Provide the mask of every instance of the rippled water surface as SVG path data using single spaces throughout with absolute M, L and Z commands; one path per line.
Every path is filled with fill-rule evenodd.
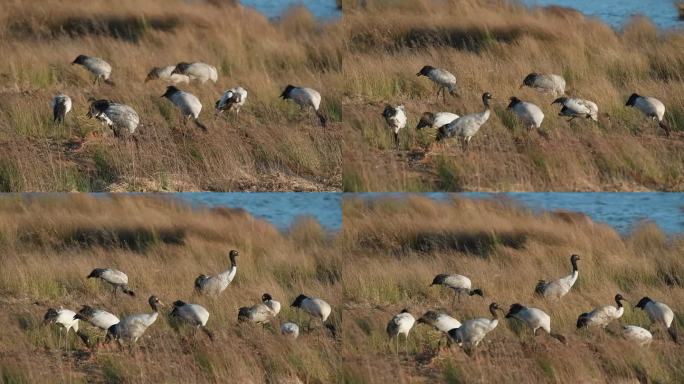
M 241 3 L 246 6 L 254 8 L 265 15 L 270 18 L 276 18 L 282 15 L 283 12 L 289 8 L 294 6 L 301 5 L 307 7 L 314 16 L 320 19 L 333 19 L 341 17 L 341 11 L 337 8 L 335 0 L 308 0 L 304 1 L 300 0 L 241 0 Z
M 646 16 L 652 20 L 658 27 L 666 29 L 676 27 L 681 28 L 684 24 L 678 20 L 678 11 L 675 5 L 675 1 L 669 0 L 568 0 L 564 1 L 560 0 L 522 0 L 522 3 L 531 6 L 541 6 L 556 5 L 573 8 L 583 13 L 588 16 L 598 17 L 615 28 L 619 28 L 634 15 L 641 15 Z

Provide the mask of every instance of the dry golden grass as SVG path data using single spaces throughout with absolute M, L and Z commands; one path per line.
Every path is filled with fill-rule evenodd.
M 504 201 L 475 201 L 454 197 L 451 201 L 439 202 L 422 197 L 368 201 L 346 198 L 343 208 L 344 229 L 338 242 L 345 245 L 344 253 L 349 254 L 343 267 L 342 284 L 344 293 L 343 376 L 346 382 L 371 383 L 447 382 L 451 383 L 636 382 L 671 383 L 684 381 L 682 346 L 675 345 L 663 329 L 654 328 L 654 341 L 650 347 L 639 348 L 622 339 L 616 323 L 606 333 L 576 330 L 575 323 L 580 313 L 611 303 L 615 294 L 620 291 L 633 305 L 644 295 L 668 303 L 676 313 L 680 330 L 684 325 L 684 289 L 681 278 L 684 274 L 684 238 L 667 238 L 655 225 L 645 225 L 623 238 L 608 226 L 594 223 L 586 216 L 566 212 L 535 214 Z M 535 338 L 518 323 L 504 321 L 487 337 L 473 359 L 456 347 L 436 353 L 437 333 L 425 325 L 416 325 L 411 332 L 408 355 L 396 356 L 385 332 L 387 321 L 405 307 L 417 318 L 427 310 L 442 308 L 459 320 L 490 315 L 486 308 L 493 300 L 506 308 L 516 302 L 545 310 L 552 317 L 552 329 L 568 337 L 567 346 L 543 335 Z M 533 296 L 536 280 L 561 278 L 570 272 L 569 257 L 573 252 L 580 255 L 579 278 L 572 291 L 559 302 L 546 302 Z M 429 285 L 437 273 L 459 273 L 470 277 L 474 285 L 484 290 L 485 298 L 467 297 L 454 308 L 450 307 L 453 293 Z M 622 323 L 648 327 L 649 321 L 644 313 L 627 304 Z
M 510 1 L 458 0 L 370 0 L 349 7 L 344 16 L 348 52 L 343 63 L 342 73 L 348 80 L 340 91 L 346 96 L 343 102 L 344 118 L 346 127 L 343 172 L 343 189 L 347 191 L 518 190 L 558 191 L 633 190 L 682 190 L 684 186 L 684 143 L 681 136 L 684 125 L 684 65 L 680 53 L 684 47 L 684 35 L 680 32 L 660 32 L 647 20 L 636 18 L 619 33 L 598 20 L 586 18 L 574 11 L 557 7 L 529 10 Z M 435 132 L 418 132 L 415 128 L 421 114 L 426 111 L 450 111 L 460 115 L 482 111 L 481 94 L 490 91 L 495 98 L 492 117 L 473 139 L 470 153 L 463 153 L 456 141 L 434 147 L 426 157 L 424 147 L 433 140 Z M 560 108 L 550 105 L 553 98 L 528 88 L 517 89 L 529 72 L 554 73 L 565 76 L 568 94 L 596 101 L 599 106 L 599 123 L 578 119 L 570 123 L 557 115 Z M 632 92 L 657 97 L 667 105 L 666 120 L 675 131 L 672 138 L 666 138 L 655 124 L 624 104 Z M 435 89 L 428 79 L 415 77 L 418 70 L 427 64 L 447 69 L 454 73 L 461 88 L 462 98 L 435 99 Z M 514 96 L 541 106 L 546 116 L 543 125 L 544 135 L 527 131 L 506 108 L 509 97 Z M 408 117 L 407 128 L 400 133 L 401 149 L 397 152 L 381 114 L 386 103 L 405 105 Z
M 339 365 L 339 341 L 326 329 L 318 327 L 294 340 L 279 336 L 279 321 L 297 320 L 297 313 L 288 305 L 301 292 L 326 299 L 333 307 L 330 323 L 340 328 L 341 291 L 338 283 L 341 258 L 329 245 L 332 240 L 316 222 L 304 220 L 285 235 L 267 223 L 238 210 L 221 209 L 197 210 L 170 199 L 146 197 L 62 195 L 25 198 L 6 195 L 0 202 L 0 382 L 156 382 L 325 383 L 335 381 Z M 77 310 L 83 303 L 105 308 L 117 314 L 148 312 L 147 297 L 153 293 L 168 305 L 179 299 L 204 305 L 211 313 L 207 326 L 216 334 L 212 343 L 200 332 L 195 340 L 187 329 L 175 332 L 167 321 L 168 307 L 162 309 L 162 316 L 150 327 L 131 354 L 113 347 L 87 351 L 79 340 L 72 339 L 70 352 L 57 348 L 58 332 L 56 327 L 42 327 L 40 323 L 47 308 L 61 306 Z M 200 273 L 217 273 L 228 266 L 227 251 L 232 248 L 240 250 L 237 276 L 227 290 L 216 299 L 196 296 L 193 291 L 194 278 Z M 270 292 L 283 306 L 277 322 L 267 329 L 237 323 L 238 307 L 257 303 L 264 292 Z M 126 271 L 137 297 L 120 296 L 113 303 L 109 287 L 85 278 L 93 267 L 111 266 Z M 100 334 L 86 327 L 93 337 Z
M 340 114 L 341 60 L 341 34 L 338 25 L 318 23 L 304 8 L 291 10 L 280 23 L 272 23 L 256 11 L 224 2 L 187 2 L 180 0 L 118 1 L 115 6 L 109 1 L 43 1 L 40 5 L 8 0 L 2 2 L 0 38 L 0 136 L 0 191 L 205 190 L 339 190 L 341 186 Z M 162 81 L 143 83 L 151 67 L 174 64 L 181 61 L 203 61 L 216 66 L 219 72 L 219 83 L 180 85 L 199 97 L 204 106 L 200 118 L 210 127 L 205 135 L 191 123 L 185 128 L 180 125 L 178 112 L 168 100 L 160 98 L 166 86 Z M 93 133 L 104 131 L 100 124 L 86 118 L 88 99 L 92 97 L 111 99 L 131 105 L 141 115 L 140 148 L 115 140 L 110 133 L 101 140 L 93 139 L 79 153 L 69 149 L 69 143 L 75 138 L 91 138 Z M 312 116 L 278 97 L 285 86 L 289 83 L 317 88 L 323 96 L 322 109 L 330 118 L 330 127 L 322 129 Z M 248 99 L 239 119 L 213 116 L 215 102 L 224 90 L 239 84 L 249 91 Z M 115 86 L 92 86 L 92 77 L 82 67 L 69 65 L 79 53 L 101 57 L 112 64 Z M 50 104 L 52 97 L 60 90 L 71 96 L 75 105 L 64 126 L 53 127 Z

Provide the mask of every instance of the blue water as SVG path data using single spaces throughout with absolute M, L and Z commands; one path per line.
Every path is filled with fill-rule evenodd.
M 632 193 L 608 193 L 604 192 L 590 193 L 491 193 L 469 192 L 456 194 L 463 197 L 478 199 L 506 198 L 531 209 L 536 212 L 555 210 L 565 210 L 583 213 L 591 217 L 594 221 L 608 224 L 624 235 L 629 233 L 634 227 L 646 220 L 654 222 L 667 234 L 684 234 L 684 193 L 660 193 L 656 192 Z M 409 194 L 403 193 L 363 193 L 349 195 L 373 198 L 380 198 L 384 196 L 392 196 L 401 197 Z M 425 196 L 440 200 L 450 199 L 454 194 L 444 193 L 426 193 Z
M 290 7 L 304 5 L 316 18 L 326 20 L 335 19 L 341 17 L 341 11 L 337 8 L 335 0 L 241 0 L 241 4 L 255 9 L 262 13 L 270 19 L 277 19 Z
M 257 218 L 267 220 L 282 231 L 287 231 L 296 220 L 303 216 L 310 216 L 317 220 L 323 228 L 330 232 L 340 231 L 342 224 L 341 193 L 297 193 L 293 192 L 237 193 L 196 192 L 198 193 L 173 193 L 172 196 L 197 206 L 241 208 Z
M 522 3 L 529 6 L 542 6 L 555 5 L 573 8 L 588 16 L 597 17 L 613 27 L 619 29 L 634 15 L 639 15 L 648 17 L 654 24 L 663 29 L 667 29 L 684 26 L 684 23 L 678 20 L 678 11 L 673 0 L 564 0 L 522 0 Z

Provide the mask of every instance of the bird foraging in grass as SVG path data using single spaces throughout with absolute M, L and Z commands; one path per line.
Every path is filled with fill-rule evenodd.
M 135 133 L 140 121 L 139 116 L 135 110 L 130 106 L 103 99 L 98 100 L 92 100 L 88 112 L 86 116 L 90 118 L 95 118 L 110 128 L 113 132 L 115 137 L 120 138 L 126 138 L 133 137 L 135 140 Z
M 71 98 L 67 95 L 61 92 L 54 96 L 51 103 L 52 108 L 53 112 L 53 122 L 57 124 L 63 123 L 65 118 L 68 113 L 72 108 L 72 102 Z
M 511 305 L 507 314 L 506 313 L 506 318 L 513 318 L 523 322 L 528 327 L 532 330 L 534 337 L 538 329 L 542 329 L 550 336 L 565 344 L 566 340 L 565 336 L 552 332 L 550 325 L 550 316 L 540 309 L 527 307 L 517 303 Z
M 559 97 L 565 94 L 566 81 L 562 76 L 554 74 L 548 74 L 530 73 L 525 78 L 520 88 L 529 87 L 541 92 L 551 93 L 555 95 L 555 97 Z
M 659 127 L 663 129 L 669 138 L 671 131 L 668 125 L 663 121 L 665 110 L 664 104 L 659 100 L 653 97 L 641 96 L 635 93 L 633 93 L 629 98 L 626 104 L 626 106 L 632 107 L 637 109 L 650 118 L 658 121 Z
M 206 326 L 209 316 L 209 312 L 202 306 L 198 304 L 185 303 L 184 301 L 178 300 L 173 303 L 173 308 L 169 315 L 172 319 L 178 319 L 183 321 L 189 325 L 195 330 L 200 329 L 213 341 L 214 337 L 212 332 L 208 330 Z
M 570 259 L 572 270 L 571 274 L 557 280 L 548 282 L 544 280 L 540 280 L 534 289 L 536 294 L 545 298 L 559 299 L 568 293 L 577 280 L 579 275 L 577 263 L 581 258 L 577 255 L 573 254 Z
M 198 62 L 192 63 L 180 62 L 171 70 L 171 75 L 179 74 L 187 76 L 190 80 L 197 81 L 203 84 L 210 80 L 215 83 L 217 82 L 218 74 L 215 67 L 205 63 Z
M 438 89 L 437 94 L 438 98 L 441 91 L 445 103 L 446 91 L 447 91 L 453 96 L 459 96 L 456 83 L 456 77 L 451 73 L 445 69 L 437 68 L 427 65 L 422 68 L 416 75 L 417 77 L 424 76 L 428 78 L 437 85 Z
M 325 127 L 327 123 L 327 119 L 320 110 L 321 96 L 319 92 L 311 88 L 293 86 L 288 84 L 281 94 L 280 97 L 285 100 L 290 99 L 303 109 L 306 108 L 312 108 L 319 120 L 321 126 Z
M 331 307 L 327 302 L 322 299 L 308 296 L 300 294 L 291 305 L 291 307 L 297 308 L 305 312 L 309 315 L 309 322 L 306 329 L 311 329 L 311 321 L 314 319 L 319 319 L 323 325 L 328 318 L 332 311 Z
M 279 313 L 281 307 L 280 303 L 272 299 L 271 295 L 267 293 L 262 295 L 262 302 L 258 304 L 248 307 L 239 307 L 238 320 L 242 322 L 251 322 L 259 324 L 266 324 Z
M 130 290 L 128 287 L 128 276 L 124 273 L 118 270 L 110 268 L 97 268 L 92 270 L 90 274 L 87 277 L 88 279 L 93 278 L 98 278 L 112 286 L 113 292 L 112 290 L 113 297 L 116 297 L 117 290 L 121 290 L 122 292 L 130 296 L 134 297 L 135 295 L 134 291 Z
M 498 304 L 494 302 L 490 304 L 489 308 L 492 318 L 478 318 L 465 321 L 461 326 L 450 330 L 448 333 L 452 340 L 461 345 L 464 350 L 468 355 L 472 355 L 479 344 L 485 337 L 489 333 L 493 331 L 498 325 L 499 320 L 497 312 L 502 310 Z
M 97 84 L 101 81 L 113 86 L 115 84 L 111 79 L 111 75 L 112 69 L 110 64 L 101 58 L 83 55 L 79 55 L 71 64 L 73 65 L 75 64 L 80 65 L 96 76 L 95 77 L 93 84 Z
M 174 86 L 168 86 L 166 92 L 161 97 L 166 98 L 172 102 L 180 111 L 184 124 L 186 124 L 188 118 L 192 118 L 195 124 L 201 129 L 206 132 L 208 128 L 198 119 L 202 108 L 202 104 L 197 97 L 189 93 L 180 90 Z
M 532 129 L 534 128 L 539 129 L 544 119 L 544 115 L 541 109 L 536 105 L 532 103 L 523 101 L 514 96 L 510 98 L 510 102 L 507 109 L 512 110 L 528 129 Z
M 434 278 L 430 286 L 439 285 L 446 287 L 453 290 L 455 295 L 454 298 L 454 302 L 457 297 L 460 304 L 462 294 L 465 294 L 469 296 L 479 295 L 480 297 L 484 297 L 483 290 L 479 288 L 473 289 L 471 280 L 465 276 L 457 274 L 437 274 Z
M 678 335 L 676 327 L 675 315 L 671 308 L 667 305 L 661 302 L 654 301 L 648 297 L 643 297 L 637 304 L 635 307 L 640 309 L 646 312 L 651 322 L 662 326 L 666 329 L 672 340 L 676 343 L 678 342 Z
M 566 116 L 571 118 L 567 121 L 571 121 L 577 117 L 581 117 L 590 119 L 594 121 L 598 121 L 598 108 L 597 104 L 591 101 L 582 99 L 563 96 L 554 100 L 551 104 L 559 104 L 563 107 L 559 113 L 559 116 Z
M 172 73 L 176 67 L 174 64 L 169 66 L 159 67 L 155 67 L 150 70 L 146 76 L 145 83 L 149 81 L 160 79 L 175 85 L 180 83 L 184 83 L 188 84 L 190 80 L 189 76 L 179 73 Z
M 590 312 L 582 313 L 578 318 L 576 325 L 577 329 L 584 327 L 592 327 L 596 326 L 606 328 L 611 322 L 620 318 L 624 313 L 624 308 L 621 302 L 626 300 L 618 293 L 615 297 L 616 306 L 608 305 L 596 308 Z
M 439 129 L 436 141 L 441 141 L 456 136 L 462 139 L 462 145 L 464 150 L 468 150 L 470 141 L 472 138 L 488 120 L 491 114 L 490 102 L 493 98 L 489 92 L 485 92 L 482 96 L 482 100 L 484 107 L 484 111 L 482 112 L 462 116 L 439 128 Z
M 129 347 L 132 347 L 151 325 L 155 323 L 159 314 L 159 307 L 165 305 L 155 296 L 149 296 L 148 303 L 152 309 L 152 313 L 145 313 L 130 315 L 124 318 L 118 323 L 111 326 L 108 330 L 106 338 L 106 342 L 110 342 L 112 340 L 116 340 L 122 348 L 123 343 L 129 343 Z
M 247 92 L 241 85 L 236 87 L 232 88 L 225 91 L 220 99 L 215 103 L 216 112 L 219 113 L 223 111 L 235 111 L 236 117 L 239 113 L 240 109 L 245 103 L 247 96 Z
M 65 339 L 65 346 L 68 350 L 68 340 L 69 332 L 72 328 L 82 341 L 88 346 L 90 346 L 90 342 L 88 337 L 86 334 L 79 330 L 79 321 L 76 317 L 76 313 L 70 310 L 61 308 L 57 309 L 49 308 L 45 314 L 43 320 L 43 325 L 56 324 L 59 326 L 60 334 L 60 338 L 58 342 L 58 349 L 61 343 L 62 330 L 66 330 Z

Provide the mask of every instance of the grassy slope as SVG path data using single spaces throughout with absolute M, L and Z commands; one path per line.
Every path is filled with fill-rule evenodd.
M 38 7 L 26 6 L 26 2 L 4 2 L 0 46 L 0 164 L 0 187 L 1 191 L 192 190 L 336 190 L 341 186 L 340 103 L 339 89 L 341 60 L 338 25 L 320 25 L 304 9 L 294 10 L 278 24 L 270 23 L 256 11 L 236 6 L 213 6 L 208 3 L 173 1 L 119 1 L 114 8 L 109 1 L 76 1 L 67 3 L 49 0 Z M 202 61 L 215 65 L 219 72 L 219 82 L 215 84 L 180 86 L 198 96 L 204 105 L 201 117 L 211 131 L 204 135 L 192 124 L 182 129 L 177 111 L 170 102 L 159 97 L 166 87 L 162 82 L 142 83 L 152 66 L 169 65 L 180 61 Z M 141 116 L 141 149 L 117 141 L 110 135 L 102 141 L 94 140 L 80 152 L 71 151 L 66 143 L 72 139 L 87 137 L 103 128 L 94 121 L 85 118 L 89 96 L 116 100 L 131 105 Z M 330 128 L 322 130 L 308 114 L 302 114 L 297 107 L 277 97 L 288 83 L 315 87 L 323 94 L 323 109 L 331 118 Z M 213 105 L 223 91 L 239 83 L 249 91 L 248 101 L 238 120 L 213 117 Z M 115 87 L 91 85 L 92 77 L 83 68 L 68 65 L 79 53 L 100 56 L 112 64 Z M 51 123 L 50 100 L 60 90 L 73 97 L 74 106 L 65 126 L 56 128 Z
M 0 199 L 0 325 L 0 382 L 194 382 L 295 383 L 297 377 L 303 382 L 320 383 L 333 381 L 338 367 L 338 343 L 321 327 L 293 341 L 280 336 L 270 329 L 237 325 L 237 307 L 256 303 L 265 291 L 284 304 L 278 321 L 297 320 L 297 314 L 289 305 L 300 291 L 324 298 L 335 308 L 330 320 L 339 327 L 340 292 L 337 283 L 339 258 L 328 246 L 329 238 L 316 222 L 302 221 L 285 237 L 273 227 L 242 212 L 223 209 L 193 211 L 188 206 L 160 199 L 120 197 L 104 198 L 72 195 L 59 197 L 19 201 L 18 196 Z M 203 304 L 210 312 L 209 327 L 214 331 L 216 340 L 210 344 L 201 332 L 195 342 L 186 330 L 176 335 L 164 315 L 149 329 L 133 354 L 104 348 L 91 355 L 77 340 L 69 353 L 57 348 L 58 332 L 55 327 L 40 327 L 42 317 L 48 307 L 78 308 L 84 304 L 101 306 L 119 314 L 150 311 L 145 299 L 154 293 L 168 305 L 178 299 Z M 227 251 L 232 248 L 240 250 L 237 276 L 227 291 L 217 299 L 195 296 L 192 283 L 198 274 L 223 270 L 228 263 Z M 84 279 L 91 269 L 99 266 L 112 266 L 127 272 L 137 298 L 121 297 L 112 304 L 110 291 L 98 282 Z M 129 246 L 123 246 L 120 241 L 125 238 Z M 83 238 L 100 239 L 87 242 Z
M 664 330 L 655 328 L 653 345 L 641 349 L 619 338 L 615 323 L 606 334 L 575 330 L 577 315 L 600 305 L 608 305 L 619 291 L 633 304 L 644 295 L 669 303 L 677 315 L 680 329 L 684 326 L 684 288 L 681 281 L 684 271 L 683 238 L 668 239 L 654 226 L 646 225 L 623 239 L 612 229 L 578 214 L 545 214 L 537 216 L 504 203 L 456 199 L 441 203 L 421 197 L 413 197 L 406 200 L 386 199 L 370 204 L 348 198 L 344 206 L 345 228 L 340 242 L 347 245 L 346 253 L 353 255 L 343 269 L 344 311 L 344 377 L 350 382 L 386 383 L 431 382 L 469 383 L 509 382 L 630 382 L 646 377 L 653 383 L 681 382 L 684 378 L 682 345 L 676 347 Z M 506 308 L 515 301 L 540 308 L 550 313 L 553 329 L 569 338 L 567 347 L 546 336 L 532 337 L 529 332 L 514 322 L 501 322 L 481 346 L 476 359 L 471 359 L 457 348 L 436 353 L 437 334 L 425 325 L 417 325 L 412 332 L 408 355 L 395 356 L 385 333 L 385 327 L 390 318 L 405 307 L 418 317 L 428 309 L 443 308 L 459 320 L 490 315 L 486 308 L 492 300 Z M 576 252 L 581 255 L 579 280 L 562 302 L 545 302 L 532 296 L 537 279 L 561 277 L 570 272 L 569 255 Z M 476 287 L 483 287 L 486 297 L 466 298 L 454 310 L 450 307 L 453 294 L 429 285 L 436 273 L 467 274 Z M 643 312 L 627 305 L 622 323 L 648 326 L 649 321 Z
M 350 191 L 439 190 L 564 190 L 576 191 L 613 190 L 682 190 L 684 186 L 684 111 L 683 62 L 679 53 L 684 49 L 684 33 L 661 33 L 647 21 L 635 19 L 619 33 L 597 20 L 588 19 L 573 11 L 557 8 L 530 11 L 507 1 L 432 1 L 370 0 L 358 11 L 348 10 L 345 16 L 348 44 L 342 72 L 349 81 L 344 84 L 344 119 L 348 126 L 343 173 L 343 188 Z M 424 149 L 434 132 L 419 133 L 414 129 L 421 114 L 426 111 L 448 111 L 463 114 L 482 111 L 481 95 L 486 90 L 495 96 L 494 115 L 473 139 L 470 154 L 464 154 L 455 140 L 436 148 L 425 158 Z M 598 124 L 578 119 L 570 123 L 557 116 L 559 107 L 549 105 L 553 98 L 528 88 L 518 89 L 525 75 L 534 72 L 561 74 L 567 79 L 569 95 L 595 100 L 601 110 Z M 662 99 L 667 108 L 666 119 L 676 132 L 669 140 L 637 111 L 623 107 L 632 91 Z M 462 97 L 436 101 L 432 83 L 425 78 L 416 78 L 415 73 L 426 63 L 454 72 L 462 89 Z M 505 108 L 512 95 L 539 105 L 546 115 L 543 127 L 548 139 L 535 132 L 528 133 Z M 390 134 L 380 114 L 386 103 L 406 105 L 409 122 L 401 137 L 401 150 L 395 152 Z

